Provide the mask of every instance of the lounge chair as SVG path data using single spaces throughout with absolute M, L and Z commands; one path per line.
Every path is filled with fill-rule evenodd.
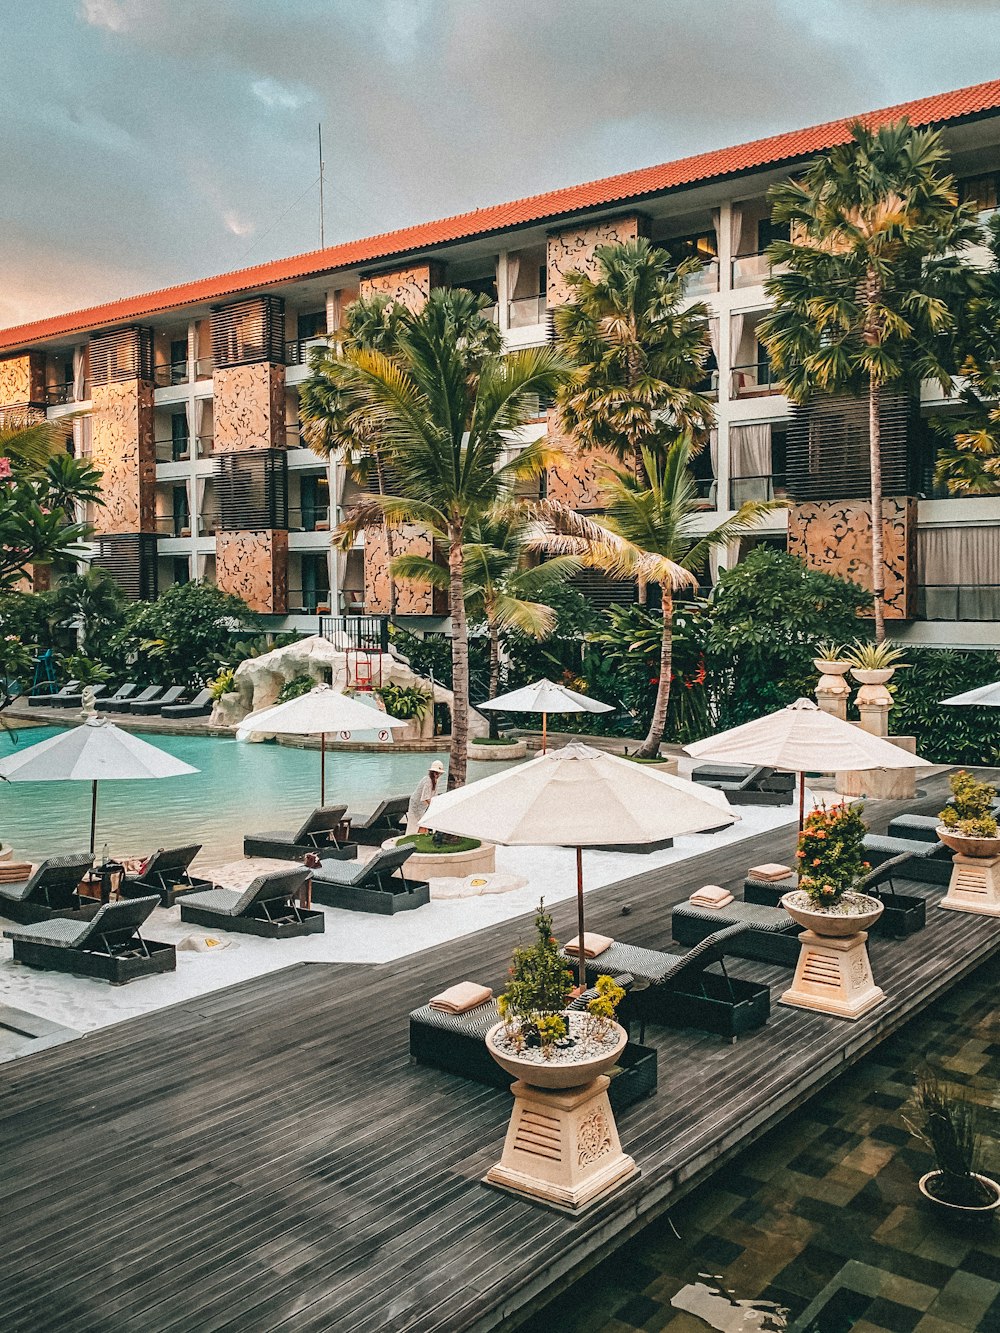
M 27 700 L 29 707 L 61 707 L 60 701 L 80 690 L 80 682 L 76 680 L 70 680 L 59 691 L 47 694 L 35 695 L 30 695 Z
M 185 691 L 186 686 L 170 686 L 159 699 L 145 700 L 138 700 L 126 705 L 126 711 L 131 714 L 144 715 L 158 715 L 164 706 L 177 703 L 182 697 Z
M 953 852 L 935 838 L 931 842 L 920 830 L 907 830 L 908 837 L 898 836 L 890 827 L 889 835 L 867 834 L 863 841 L 863 856 L 871 865 L 876 867 L 903 854 L 909 855 L 912 859 L 907 869 L 907 877 L 918 882 L 948 886 L 951 878 Z
M 83 689 L 78 688 L 76 692 L 60 695 L 52 701 L 53 706 L 67 709 L 81 706 L 83 702 Z M 92 691 L 95 701 L 106 693 L 107 687 L 105 683 L 99 683 L 89 687 Z
M 729 777 L 717 777 L 696 769 L 692 774 L 692 780 L 724 793 L 732 805 L 788 805 L 793 803 L 796 779 L 794 774 L 779 772 L 772 767 L 756 766 Z
M 360 816 L 350 815 L 352 839 L 358 844 L 372 846 L 379 846 L 391 836 L 401 834 L 401 818 L 407 814 L 409 803 L 409 795 L 392 796 L 382 801 L 369 814 Z
M 201 849 L 200 843 L 171 849 L 158 849 L 147 861 L 143 870 L 139 873 L 127 876 L 121 887 L 121 896 L 131 898 L 157 893 L 162 905 L 169 908 L 180 898 L 194 892 L 204 891 L 215 887 L 212 880 L 191 876 L 190 865 Z
M 113 984 L 123 984 L 145 975 L 176 970 L 176 953 L 174 945 L 142 939 L 140 928 L 160 901 L 152 896 L 104 904 L 90 919 L 57 918 L 4 931 L 5 937 L 12 940 L 14 961 L 34 967 L 105 979 Z
M 137 683 L 129 682 L 119 687 L 114 694 L 101 699 L 95 704 L 98 712 L 111 712 L 118 711 L 120 704 L 131 698 L 138 688 Z
M 914 858 L 912 852 L 904 852 L 870 869 L 857 886 L 857 891 L 879 898 L 884 904 L 883 914 L 871 928 L 872 932 L 894 938 L 905 937 L 923 928 L 926 923 L 926 903 L 922 897 L 897 893 L 894 880 L 906 867 L 906 877 L 910 877 Z M 783 894 L 797 889 L 798 879 L 794 873 L 784 879 L 776 881 L 761 881 L 749 876 L 744 880 L 744 902 L 777 907 Z
M 212 691 L 206 687 L 201 690 L 190 703 L 165 705 L 161 710 L 161 716 L 174 719 L 195 718 L 210 715 L 213 705 Z
M 146 686 L 136 697 L 119 702 L 115 710 L 127 714 L 131 712 L 137 704 L 156 701 L 163 692 L 164 687 L 159 685 Z
M 277 938 L 284 938 L 324 932 L 325 918 L 322 912 L 300 908 L 294 900 L 304 889 L 310 874 L 308 868 L 296 867 L 259 875 L 245 891 L 219 889 L 188 895 L 180 903 L 182 921 L 223 930 Z
M 52 857 L 41 863 L 26 880 L 10 883 L 0 883 L 0 916 L 22 923 L 45 922 L 53 917 L 70 915 L 86 910 L 77 892 L 80 882 L 90 869 L 93 861 L 91 853 L 81 853 Z
M 735 901 L 721 908 L 712 909 L 685 902 L 674 907 L 671 916 L 672 937 L 678 943 L 692 947 L 728 925 L 744 925 L 750 928 L 728 940 L 727 951 L 730 955 L 772 964 L 794 966 L 798 961 L 800 950 L 798 936 L 801 929 L 784 909 Z
M 339 840 L 336 833 L 346 825 L 347 805 L 317 807 L 296 831 L 272 831 L 244 836 L 244 856 L 256 856 L 295 861 L 302 861 L 308 852 L 318 852 L 326 859 L 350 859 L 356 856 L 357 848 L 355 842 Z
M 626 1025 L 633 1016 L 641 1023 L 639 1041 L 644 1042 L 647 1020 L 676 1028 L 691 1027 L 721 1035 L 735 1041 L 740 1034 L 764 1026 L 770 1014 L 770 992 L 768 986 L 728 975 L 725 965 L 725 956 L 733 956 L 750 927 L 743 923 L 722 926 L 682 954 L 667 953 L 615 941 L 603 953 L 585 960 L 587 981 L 593 984 L 600 975 L 626 973 L 647 985 L 629 991 L 620 1011 Z M 576 967 L 577 956 L 563 951 L 569 965 Z M 706 971 L 712 964 L 719 964 L 720 973 Z
M 312 891 L 314 901 L 329 906 L 355 911 L 389 914 L 417 908 L 429 902 L 429 882 L 410 879 L 397 873 L 414 851 L 411 845 L 398 848 L 381 849 L 366 863 L 338 860 L 322 860 L 320 869 L 314 871 Z
M 496 1000 L 490 1000 L 476 1008 L 459 1014 L 446 1013 L 425 1005 L 409 1014 L 409 1051 L 412 1060 L 492 1087 L 508 1088 L 512 1079 L 490 1056 L 484 1041 L 487 1031 L 499 1021 Z M 657 1051 L 630 1040 L 610 1073 L 611 1081 L 607 1092 L 613 1109 L 617 1114 L 654 1092 L 657 1084 Z M 626 984 L 631 978 L 624 977 L 617 980 Z M 586 1003 L 587 995 L 580 997 L 579 1003 Z

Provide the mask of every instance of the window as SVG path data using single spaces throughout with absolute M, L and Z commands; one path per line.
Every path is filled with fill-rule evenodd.
M 767 218 L 759 220 L 757 229 L 758 235 L 757 247 L 759 252 L 765 251 L 771 243 L 778 240 L 789 241 L 790 229 L 788 223 L 776 223 Z
M 303 554 L 301 558 L 302 582 L 302 604 L 304 611 L 315 615 L 318 605 L 323 604 L 329 605 L 329 573 L 325 555 L 313 554 Z
M 325 309 L 301 314 L 297 317 L 297 336 L 300 341 L 319 337 L 325 337 L 327 332 L 327 318 Z
M 186 584 L 190 579 L 190 565 L 187 557 L 173 557 L 173 583 L 176 585 Z
M 188 502 L 187 486 L 175 486 L 172 492 L 173 520 L 174 536 L 190 535 L 190 514 Z
M 186 411 L 171 414 L 171 461 L 182 461 L 188 457 L 190 444 Z
M 170 384 L 181 384 L 187 381 L 187 368 L 188 346 L 186 338 L 171 340 L 169 353 L 170 369 Z
M 717 257 L 717 243 L 715 231 L 714 230 L 682 237 L 671 238 L 662 243 L 676 265 L 691 257 L 695 257 L 706 264 Z
M 959 182 L 959 202 L 974 204 L 980 213 L 996 211 L 998 196 L 998 176 L 995 172 L 967 178 Z

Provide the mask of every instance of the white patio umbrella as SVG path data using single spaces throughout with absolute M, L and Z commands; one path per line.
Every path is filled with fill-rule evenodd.
M 478 708 L 494 711 L 540 713 L 542 717 L 542 754 L 547 752 L 547 717 L 549 713 L 568 713 L 577 712 L 600 713 L 614 710 L 613 706 L 591 698 L 547 679 L 540 679 L 534 683 L 480 704 Z
M 1000 707 L 1000 681 L 990 684 L 984 685 L 942 700 L 941 704 L 959 706 Z
M 245 740 L 254 732 L 306 735 L 319 735 L 321 739 L 321 805 L 325 804 L 325 773 L 327 736 L 333 736 L 347 742 L 355 731 L 381 731 L 387 740 L 390 730 L 406 728 L 406 721 L 395 718 L 372 705 L 364 704 L 335 690 L 326 684 L 319 684 L 305 694 L 248 715 L 240 724 L 236 734 L 238 740 Z
M 90 850 L 92 855 L 95 851 L 98 781 L 159 779 L 190 774 L 200 771 L 151 744 L 123 730 L 101 717 L 92 717 L 81 725 L 47 740 L 30 746 L 22 752 L 9 756 L 0 763 L 0 777 L 13 782 L 88 781 L 92 783 Z
M 609 843 L 643 845 L 686 834 L 717 828 L 739 820 L 722 794 L 575 741 L 558 750 L 465 787 L 434 797 L 421 822 L 432 830 L 510 845 L 567 846 L 576 849 L 578 928 L 581 943 L 584 932 L 582 849 Z M 582 948 L 579 967 L 581 983 L 586 975 Z
M 708 738 L 682 747 L 693 757 L 778 768 L 799 773 L 799 826 L 801 830 L 804 817 L 804 779 L 806 771 L 831 772 L 878 769 L 900 769 L 930 766 L 923 758 L 900 749 L 884 739 L 824 712 L 812 700 L 801 698 L 789 706 Z

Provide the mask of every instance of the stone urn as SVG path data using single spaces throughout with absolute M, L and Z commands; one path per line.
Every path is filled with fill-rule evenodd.
M 1000 855 L 1000 837 L 989 837 L 971 836 L 962 834 L 942 825 L 936 828 L 937 837 L 945 846 L 967 858 L 991 858 Z
M 845 677 L 850 667 L 850 662 L 816 657 L 813 661 L 814 668 L 821 674 L 815 692 L 817 702 L 822 710 L 845 721 L 847 717 L 847 704 L 851 691 L 850 686 Z
M 852 667 L 851 674 L 857 683 L 863 686 L 884 686 L 892 677 L 895 671 L 894 667 L 875 669 L 867 669 Z
M 814 907 L 804 891 L 796 890 L 782 896 L 781 905 L 796 923 L 805 928 L 799 936 L 800 953 L 791 987 L 780 996 L 781 1003 L 855 1020 L 885 999 L 884 993 L 874 982 L 866 946 L 867 931 L 885 909 L 879 900 L 864 894 L 846 893 L 841 900 L 842 911 Z
M 492 1027 L 485 1037 L 488 1053 L 506 1072 L 517 1077 L 511 1088 L 515 1101 L 500 1161 L 485 1174 L 484 1182 L 562 1211 L 578 1214 L 638 1174 L 634 1160 L 623 1152 L 607 1091 L 610 1081 L 606 1073 L 617 1061 L 628 1040 L 625 1030 L 612 1023 L 606 1045 L 590 1053 L 558 1050 L 551 1060 L 527 1057 L 503 1048 L 504 1023 Z M 587 1019 L 581 1012 L 567 1013 L 570 1036 L 581 1034 Z
M 938 905 L 942 909 L 963 911 L 983 915 L 1000 916 L 1000 837 L 981 837 L 965 835 L 943 826 L 938 826 L 935 830 L 940 841 L 954 852 L 951 877 L 947 893 Z

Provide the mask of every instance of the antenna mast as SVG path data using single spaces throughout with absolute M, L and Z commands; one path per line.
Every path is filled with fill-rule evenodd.
M 322 126 L 319 122 L 318 127 L 319 171 L 319 214 L 320 248 L 325 248 L 324 188 L 324 168 L 322 138 Z

